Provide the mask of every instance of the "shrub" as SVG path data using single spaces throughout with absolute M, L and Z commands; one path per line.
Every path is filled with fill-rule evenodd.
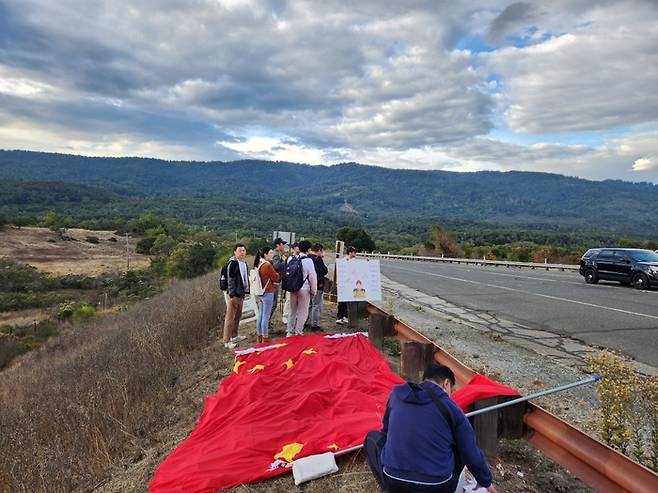
M 88 304 L 80 303 L 73 311 L 71 317 L 74 322 L 82 322 L 91 320 L 96 315 L 96 311 L 94 307 Z
M 86 236 L 86 241 L 89 243 L 94 244 L 98 244 L 100 241 L 98 237 L 94 236 Z
M 597 384 L 597 393 L 600 404 L 601 435 L 604 442 L 658 472 L 658 377 L 646 377 L 638 374 L 626 365 L 622 359 L 610 353 L 603 352 L 588 359 L 588 361 L 593 371 L 604 375 L 604 379 Z
M 21 364 L 5 370 L 0 383 L 0 478 L 1 490 L 35 492 L 90 490 L 110 465 L 139 453 L 139 441 L 159 428 L 175 397 L 175 382 L 188 354 L 207 344 L 223 312 L 223 302 L 217 291 L 214 274 L 191 281 L 177 281 L 168 291 L 153 299 L 133 306 L 123 313 L 102 318 L 91 324 L 72 328 L 70 333 L 48 340 L 39 351 L 25 355 Z

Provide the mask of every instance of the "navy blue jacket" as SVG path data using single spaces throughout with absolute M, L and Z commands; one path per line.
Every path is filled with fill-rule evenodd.
M 440 483 L 448 480 L 454 472 L 459 474 L 465 464 L 481 486 L 487 487 L 491 484 L 492 476 L 481 451 L 477 446 L 473 429 L 462 411 L 438 385 L 431 385 L 432 390 L 446 405 L 452 416 L 454 425 L 454 435 L 449 424 L 426 389 L 413 381 L 395 386 L 388 401 L 382 431 L 387 437 L 382 453 L 382 463 L 386 474 L 397 479 L 421 483 Z

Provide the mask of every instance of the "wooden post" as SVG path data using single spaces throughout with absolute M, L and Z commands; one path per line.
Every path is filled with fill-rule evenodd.
M 371 313 L 368 318 L 368 333 L 370 342 L 381 351 L 383 347 L 383 338 L 389 336 L 393 336 L 395 333 L 393 326 L 396 319 L 392 316 L 379 313 Z
M 492 460 L 497 456 L 498 434 L 498 411 L 493 411 L 481 414 L 471 418 L 473 427 L 478 445 L 488 459 Z M 473 411 L 494 405 L 498 403 L 498 397 L 481 400 L 474 402 Z
M 401 343 L 400 364 L 400 374 L 406 380 L 418 382 L 422 381 L 422 376 L 424 372 L 434 361 L 434 346 L 429 343 L 423 343 L 415 341 L 405 341 Z
M 523 437 L 523 416 L 526 410 L 526 403 L 522 402 L 499 410 L 500 414 L 499 425 L 500 430 L 499 435 L 500 438 L 513 439 L 519 439 Z M 507 396 L 498 396 L 498 402 L 500 403 L 515 399 L 517 397 Z

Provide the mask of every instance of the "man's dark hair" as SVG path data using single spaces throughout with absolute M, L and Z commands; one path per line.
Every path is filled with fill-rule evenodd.
M 299 248 L 300 252 L 305 253 L 311 248 L 311 244 L 310 241 L 306 240 L 303 240 L 299 242 Z
M 323 245 L 319 243 L 317 243 L 313 245 L 312 250 L 315 251 L 319 251 L 324 249 Z
M 233 252 L 235 252 L 238 248 L 242 247 L 246 247 L 245 248 L 247 247 L 242 243 L 237 243 L 234 245 Z
M 432 380 L 441 382 L 446 379 L 450 380 L 452 386 L 456 385 L 455 384 L 455 377 L 453 371 L 449 367 L 437 364 L 433 364 L 427 368 L 423 374 L 423 380 Z
M 347 255 L 348 254 L 352 252 L 357 253 L 357 248 L 353 246 L 349 246 L 346 250 Z

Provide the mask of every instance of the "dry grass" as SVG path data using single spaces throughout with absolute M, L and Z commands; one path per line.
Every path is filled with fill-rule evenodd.
M 206 345 L 223 317 L 224 308 L 216 286 L 216 276 L 212 274 L 193 280 L 174 283 L 168 291 L 152 300 L 135 305 L 127 311 L 75 329 L 67 335 L 55 338 L 2 374 L 0 391 L 0 492 L 52 492 L 90 489 L 108 467 L 132 455 L 140 455 L 140 439 L 163 427 L 162 419 L 168 413 L 167 406 L 173 401 L 180 370 L 189 354 Z
M 23 227 L 25 228 L 8 228 L 0 233 L 0 257 L 6 257 L 17 262 L 28 264 L 50 273 L 63 275 L 73 274 L 97 275 L 105 272 L 126 270 L 126 246 L 124 237 L 117 237 L 112 231 L 93 231 L 81 229 L 67 229 L 64 236 L 71 239 L 62 239 L 62 235 L 45 228 Z M 140 269 L 148 267 L 150 262 L 148 256 L 135 253 L 134 249 L 137 239 L 130 239 L 131 250 L 131 268 Z M 99 243 L 95 244 L 85 241 L 89 235 L 99 238 Z M 111 237 L 118 241 L 110 241 Z

